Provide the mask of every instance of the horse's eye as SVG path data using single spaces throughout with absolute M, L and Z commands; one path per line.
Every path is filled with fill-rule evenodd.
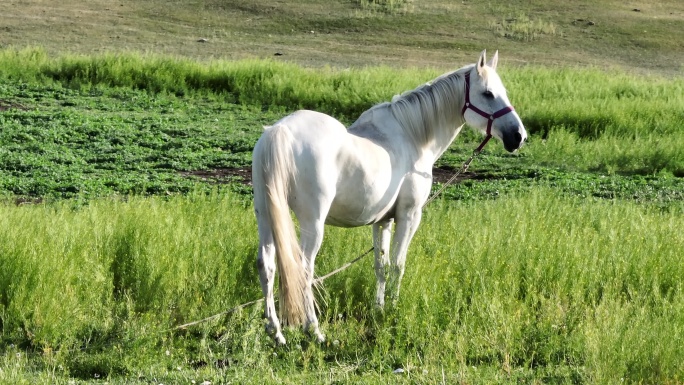
M 489 99 L 495 98 L 494 97 L 494 96 L 492 92 L 488 90 L 483 92 L 483 96 Z

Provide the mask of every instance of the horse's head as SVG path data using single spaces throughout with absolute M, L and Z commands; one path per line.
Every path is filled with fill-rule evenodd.
M 465 103 L 463 109 L 463 117 L 469 125 L 500 139 L 507 151 L 512 152 L 520 148 L 527 138 L 527 133 L 520 118 L 511 105 L 504 86 L 496 71 L 498 59 L 498 50 L 490 61 L 486 63 L 486 51 L 482 51 L 476 65 L 466 74 Z

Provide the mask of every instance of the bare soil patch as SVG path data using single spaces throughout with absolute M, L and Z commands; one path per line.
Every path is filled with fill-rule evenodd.
M 180 174 L 186 177 L 193 177 L 202 179 L 204 181 L 220 184 L 236 182 L 251 186 L 252 185 L 251 172 L 251 167 L 239 167 L 237 168 L 220 168 L 208 170 L 185 171 Z M 457 168 L 445 166 L 433 168 L 433 183 L 446 183 L 458 170 Z M 457 182 L 462 180 L 471 179 L 479 179 L 483 176 L 472 172 L 467 172 L 460 175 L 456 180 Z
M 0 99 L 0 112 L 9 110 L 10 109 L 14 109 L 27 110 L 28 108 L 18 103 L 6 100 L 4 100 Z

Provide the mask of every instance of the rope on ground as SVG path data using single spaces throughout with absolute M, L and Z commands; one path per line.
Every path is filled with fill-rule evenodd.
M 202 319 L 177 326 L 170 330 L 176 330 L 185 329 L 191 326 L 210 321 L 225 315 L 232 313 L 236 311 L 263 301 L 265 298 L 260 298 L 234 307 L 223 312 Z M 365 252 L 354 259 L 329 273 L 314 280 L 314 283 L 319 283 L 336 274 L 348 268 L 373 251 L 373 246 Z
M 457 177 L 466 171 L 473 160 L 481 151 L 488 139 L 488 137 L 473 153 L 470 157 L 457 172 L 434 193 L 427 199 L 423 206 L 424 207 L 434 200 L 450 185 L 455 181 Z M 203 319 L 177 326 L 171 329 L 172 331 L 176 330 L 185 329 L 192 326 L 209 321 L 234 312 L 240 309 L 262 302 L 265 298 L 260 298 L 234 307 L 225 311 Z M 323 276 L 320 277 L 314 280 L 314 283 L 320 283 L 326 279 L 348 268 L 359 261 L 374 250 L 373 246 L 365 252 L 361 254 L 349 262 Z
M 365 252 L 354 259 L 329 273 L 316 279 L 314 282 L 319 283 L 332 276 L 348 268 L 352 265 L 360 260 L 367 255 L 371 253 L 374 249 L 374 247 L 371 247 Z
M 211 316 L 203 319 L 191 322 L 181 325 L 175 327 L 170 330 L 176 330 L 185 329 L 192 326 L 209 321 L 234 312 L 238 310 L 252 305 L 264 301 L 264 297 L 259 299 L 253 300 L 243 304 L 239 305 L 220 313 Z

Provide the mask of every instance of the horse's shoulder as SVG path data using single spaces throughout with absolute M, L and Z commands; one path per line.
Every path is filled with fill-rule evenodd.
M 383 103 L 374 106 L 367 110 L 362 113 L 357 120 L 349 127 L 363 126 L 371 124 L 375 124 L 388 118 L 384 115 L 389 111 L 387 107 L 390 103 Z

